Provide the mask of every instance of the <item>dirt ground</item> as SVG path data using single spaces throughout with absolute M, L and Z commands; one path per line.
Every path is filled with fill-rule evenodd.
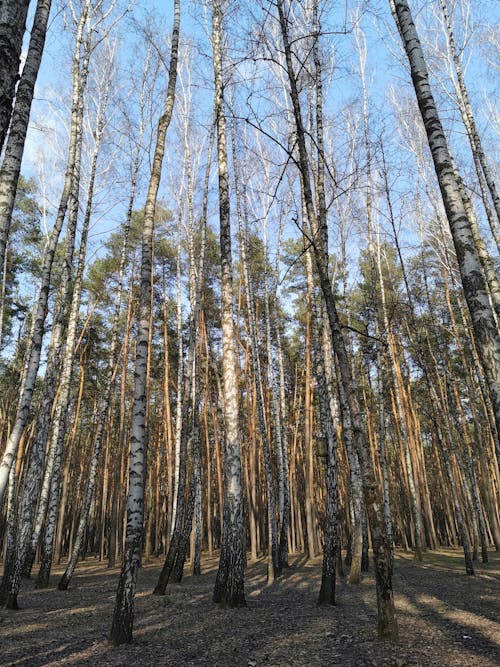
M 25 583 L 19 602 L 23 609 L 16 611 L 0 609 L 0 665 L 25 667 L 102 665 L 142 667 L 203 665 L 217 667 L 295 666 L 299 667 L 341 665 L 345 667 L 377 666 L 398 667 L 422 666 L 495 667 L 500 666 L 500 554 L 492 553 L 489 565 L 476 564 L 476 577 L 465 577 L 460 552 L 449 550 L 426 554 L 423 564 L 415 562 L 410 554 L 398 554 L 395 563 L 394 586 L 401 640 L 391 643 L 376 639 L 376 606 L 372 573 L 367 574 L 359 586 L 348 585 L 342 577 L 337 585 L 337 606 L 324 608 L 316 605 L 321 566 L 320 558 L 306 564 L 302 558 L 291 558 L 292 566 L 280 580 L 270 586 L 265 586 L 265 565 L 263 561 L 250 563 L 246 572 L 247 609 L 221 610 L 210 601 L 217 563 L 215 558 L 203 560 L 204 574 L 198 577 L 186 576 L 181 584 L 170 585 L 164 597 L 150 595 L 162 564 L 160 560 L 146 563 L 140 572 L 136 600 L 134 644 L 112 649 L 107 642 L 119 570 L 110 570 L 93 559 L 80 564 L 68 591 L 35 591 L 31 582 Z M 54 585 L 61 568 L 56 568 L 53 578 Z

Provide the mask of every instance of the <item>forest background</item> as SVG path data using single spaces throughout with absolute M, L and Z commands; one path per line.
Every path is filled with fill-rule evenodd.
M 143 419 L 141 550 L 147 555 L 177 552 L 156 588 L 162 593 L 170 576 L 179 578 L 188 552 L 196 573 L 202 550 L 224 549 L 224 516 L 239 463 L 241 533 L 251 558 L 268 555 L 268 580 L 277 578 L 291 553 L 344 552 L 352 584 L 360 580 L 372 543 L 389 591 L 393 545 L 413 550 L 417 558 L 438 545 L 462 545 L 468 575 L 474 572 L 473 560 L 500 548 L 498 410 L 477 327 L 463 292 L 463 268 L 450 234 L 450 214 L 443 204 L 428 140 L 390 3 L 286 2 L 293 70 L 286 61 L 286 35 L 278 3 L 215 3 L 222 22 L 219 85 L 212 3 L 183 2 L 176 82 L 171 70 L 177 48 L 169 10 L 160 3 L 83 0 L 54 3 L 34 99 L 2 278 L 1 327 L 2 442 L 8 455 L 26 387 L 28 353 L 53 221 L 59 219 L 65 191 L 68 216 L 54 244 L 54 265 L 43 312 L 39 368 L 3 494 L 2 549 L 17 565 L 3 579 L 4 602 L 16 605 L 22 571 L 41 559 L 38 585 L 47 586 L 53 561 L 69 561 L 60 586 L 67 587 L 80 557 L 91 553 L 113 565 L 126 554 L 130 523 L 129 446 L 133 457 L 138 411 Z M 500 241 L 498 197 L 491 188 L 498 159 L 498 2 L 412 2 L 412 7 L 456 179 L 494 305 Z M 335 302 L 348 361 L 328 339 L 326 280 Z M 232 258 L 224 255 L 221 163 L 226 165 L 232 228 Z M 324 224 L 325 279 L 316 253 L 312 206 Z M 234 324 L 229 343 L 236 353 L 233 380 L 229 382 L 224 357 L 228 311 Z M 325 556 L 322 593 L 333 600 L 335 572 Z M 137 402 L 141 341 L 146 343 L 143 408 Z M 158 128 L 168 133 L 163 167 L 157 170 Z M 151 268 L 144 272 L 145 229 L 151 230 Z M 155 169 L 159 187 L 151 220 L 147 211 Z M 227 126 L 227 156 L 221 159 L 222 115 Z M 314 201 L 308 201 L 307 171 L 314 185 Z M 175 101 L 170 123 L 163 100 L 171 101 Z M 231 435 L 230 402 L 238 434 Z M 378 625 L 394 630 L 389 614 Z M 383 521 L 378 525 L 374 512 L 378 501 Z M 355 441 L 363 430 L 367 449 Z M 298 121 L 294 89 L 304 124 Z M 131 622 L 120 637 L 131 638 Z

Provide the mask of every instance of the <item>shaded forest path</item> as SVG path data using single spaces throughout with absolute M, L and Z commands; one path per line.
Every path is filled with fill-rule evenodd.
M 368 573 L 360 586 L 349 586 L 340 578 L 336 607 L 317 607 L 316 600 L 320 582 L 321 558 L 305 564 L 302 558 L 290 559 L 294 565 L 273 586 L 265 587 L 265 561 L 249 563 L 246 573 L 247 609 L 221 610 L 211 602 L 217 558 L 206 558 L 202 563 L 205 573 L 198 577 L 186 576 L 181 584 L 170 585 L 164 597 L 151 596 L 162 563 L 160 559 L 145 563 L 140 572 L 136 600 L 135 643 L 113 649 L 107 643 L 119 570 L 107 570 L 104 563 L 89 559 L 81 563 L 69 591 L 34 590 L 31 582 L 25 584 L 20 600 L 21 611 L 0 610 L 0 665 L 25 667 L 103 665 L 143 667 L 192 665 L 250 667 L 271 666 L 324 667 L 337 664 L 346 667 L 378 666 L 397 667 L 423 666 L 496 667 L 500 664 L 500 554 L 492 554 L 488 565 L 475 564 L 477 577 L 466 577 L 463 571 L 463 560 L 459 551 L 447 550 L 425 555 L 424 563 L 416 563 L 409 554 L 399 553 L 396 558 L 394 583 L 401 639 L 393 644 L 379 642 L 376 637 L 376 606 L 372 572 Z

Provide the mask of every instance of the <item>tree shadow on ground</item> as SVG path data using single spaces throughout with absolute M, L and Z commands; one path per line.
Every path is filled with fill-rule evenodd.
M 321 574 L 321 558 L 310 561 L 296 559 L 282 577 L 270 586 L 265 585 L 266 564 L 264 559 L 249 564 L 246 573 L 247 608 L 231 610 L 218 608 L 211 600 L 217 564 L 216 557 L 204 559 L 204 574 L 186 577 L 182 583 L 169 585 L 165 596 L 151 596 L 162 563 L 160 559 L 144 565 L 139 578 L 136 601 L 135 641 L 131 645 L 113 648 L 107 643 L 118 573 L 94 562 L 83 563 L 68 591 L 36 591 L 27 586 L 22 599 L 24 609 L 19 612 L 0 610 L 0 664 L 27 667 L 95 665 L 172 666 L 197 665 L 251 667 L 266 665 L 363 667 L 370 665 L 390 667 L 440 665 L 463 667 L 493 667 L 500 663 L 498 609 L 494 593 L 500 574 L 500 558 L 494 553 L 491 564 L 478 568 L 478 578 L 465 577 L 455 569 L 455 560 L 450 560 L 451 572 L 442 569 L 442 561 L 434 565 L 432 555 L 421 564 L 400 556 L 396 560 L 395 589 L 401 640 L 390 644 L 376 639 L 376 605 L 372 572 L 360 584 L 353 587 L 340 578 L 337 589 L 337 606 L 320 608 L 316 603 Z

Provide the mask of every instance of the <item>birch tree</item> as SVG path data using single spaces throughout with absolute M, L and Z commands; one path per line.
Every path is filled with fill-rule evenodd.
M 324 300 L 330 328 L 331 343 L 336 355 L 341 380 L 346 394 L 353 431 L 355 447 L 361 463 L 364 496 L 369 518 L 375 564 L 378 613 L 378 634 L 382 639 L 397 639 L 398 635 L 392 588 L 392 564 L 391 551 L 386 532 L 381 499 L 370 456 L 370 452 L 347 352 L 346 345 L 324 255 L 324 248 L 321 241 L 323 231 L 319 226 L 314 203 L 310 174 L 310 162 L 306 147 L 305 130 L 293 62 L 289 31 L 289 20 L 286 15 L 283 0 L 277 0 L 276 3 L 283 46 L 297 140 L 298 157 L 297 163 L 300 174 L 308 225 L 306 236 L 313 249 L 315 264 Z
M 0 465 L 0 506 L 6 488 L 9 472 L 17 453 L 18 447 L 28 419 L 34 389 L 39 367 L 52 272 L 53 263 L 58 241 L 66 216 L 71 195 L 75 189 L 76 167 L 79 161 L 78 157 L 81 150 L 81 128 L 83 109 L 83 93 L 87 81 L 89 55 L 87 29 L 92 0 L 86 0 L 79 17 L 75 19 L 76 26 L 75 45 L 72 66 L 73 75 L 70 134 L 66 167 L 63 188 L 53 228 L 45 246 L 42 265 L 39 294 L 34 308 L 32 325 L 25 363 L 25 369 L 16 417 Z
M 19 78 L 20 60 L 23 40 L 26 27 L 26 21 L 30 0 L 3 0 L 0 6 L 0 137 L 0 152 L 2 150 L 9 127 L 16 85 Z
M 51 0 L 38 0 L 32 28 L 28 50 L 17 91 L 2 166 L 0 170 L 0 268 L 6 263 L 6 251 L 21 165 L 35 85 L 41 63 L 51 5 Z M 4 275 L 0 275 L 0 301 L 5 293 Z M 2 332 L 0 325 L 0 340 Z M 3 309 L 3 302 L 0 306 Z
M 440 0 L 449 53 L 452 63 L 452 72 L 453 82 L 462 119 L 466 129 L 487 215 L 491 230 L 500 252 L 500 239 L 498 235 L 498 226 L 500 222 L 500 198 L 491 167 L 485 153 L 477 125 L 465 79 L 464 73 L 458 50 L 447 0 Z M 486 184 L 495 211 L 496 219 L 493 218 L 487 199 L 484 183 Z
M 494 409 L 497 431 L 500 432 L 500 336 L 491 304 L 481 262 L 454 168 L 452 158 L 431 88 L 424 55 L 408 2 L 404 0 L 390 0 L 395 20 L 408 60 L 418 105 L 426 133 L 456 253 L 464 294 L 472 319 L 476 341 Z
M 129 478 L 127 506 L 127 521 L 125 541 L 125 548 L 118 586 L 110 637 L 110 641 L 114 646 L 133 641 L 134 598 L 143 538 L 144 473 L 145 451 L 147 444 L 147 428 L 146 417 L 148 349 L 150 337 L 152 277 L 153 242 L 154 220 L 166 141 L 166 135 L 172 116 L 175 100 L 180 22 L 180 0 L 173 0 L 173 20 L 168 85 L 163 112 L 159 120 L 154 155 L 145 206 L 142 239 L 139 328 L 136 348 L 134 394 L 129 461 Z
M 97 409 L 97 426 L 90 468 L 80 517 L 72 551 L 65 571 L 58 584 L 58 590 L 66 590 L 74 573 L 78 560 L 83 549 L 84 536 L 88 523 L 91 504 L 94 498 L 98 477 L 98 468 L 101 458 L 101 451 L 105 435 L 105 430 L 111 407 L 115 388 L 119 350 L 120 319 L 123 297 L 128 246 L 139 170 L 143 149 L 142 145 L 145 128 L 145 105 L 151 91 L 148 89 L 151 83 L 149 79 L 155 80 L 154 70 L 151 66 L 150 52 L 146 58 L 146 64 L 139 91 L 139 120 L 135 145 L 130 158 L 130 192 L 125 219 L 120 229 L 121 245 L 117 283 L 114 302 L 110 344 L 106 362 L 107 366 L 105 384 Z M 97 158 L 99 144 L 103 131 L 102 122 L 98 122 L 98 133 L 95 139 L 94 154 Z M 104 75 L 111 84 L 111 72 L 106 69 Z M 113 63 L 109 63 L 111 71 Z M 100 108 L 101 114 L 105 110 Z
M 215 602 L 232 607 L 246 606 L 244 590 L 244 569 L 243 510 L 241 456 L 235 349 L 235 331 L 233 315 L 233 288 L 229 181 L 222 52 L 222 24 L 224 13 L 225 0 L 212 0 L 212 40 L 217 136 L 217 153 L 219 184 L 219 210 L 221 265 L 222 368 L 223 406 L 225 433 L 224 463 L 226 476 L 224 500 L 221 551 L 213 598 Z
M 59 452 L 62 452 L 66 435 L 67 415 L 69 411 L 70 393 L 77 342 L 77 327 L 82 295 L 84 271 L 86 265 L 87 245 L 94 201 L 94 193 L 99 154 L 107 120 L 106 116 L 110 93 L 110 87 L 113 79 L 111 70 L 114 56 L 112 52 L 104 58 L 109 64 L 105 71 L 96 102 L 95 128 L 93 132 L 94 142 L 90 163 L 89 183 L 79 250 L 77 271 L 74 278 L 72 299 L 66 335 L 66 343 L 61 368 L 58 396 L 55 405 L 51 439 L 61 441 L 53 445 L 59 459 Z M 36 585 L 40 587 L 47 585 L 51 569 L 53 546 L 57 515 L 59 508 L 59 497 L 60 463 L 59 468 L 53 471 L 53 478 L 51 496 L 44 534 L 40 572 Z M 102 439 L 101 419 L 98 420 L 96 443 L 91 465 L 88 496 L 92 497 L 92 482 L 99 457 L 100 446 Z M 85 505 L 80 520 L 80 525 L 85 525 L 87 510 Z M 77 542 L 80 535 L 82 529 L 77 532 Z M 73 558 L 69 564 L 74 569 Z M 101 408 L 99 415 L 103 412 Z

